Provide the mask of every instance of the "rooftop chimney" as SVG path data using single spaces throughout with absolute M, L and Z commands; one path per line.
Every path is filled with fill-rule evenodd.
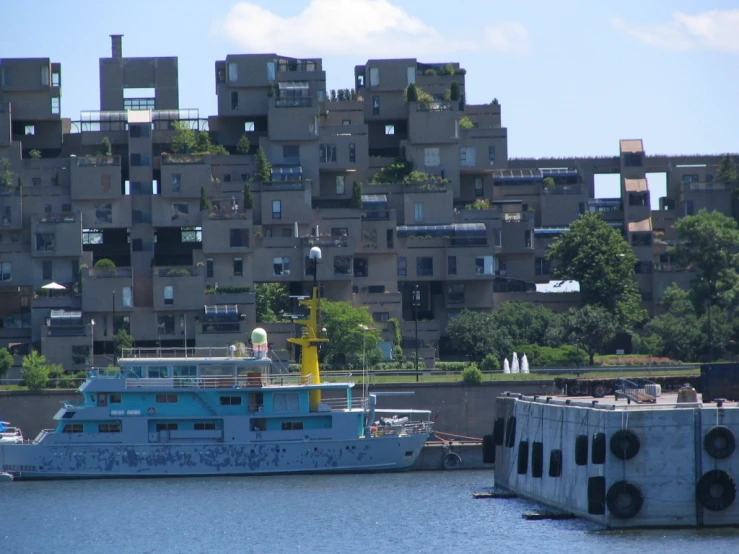
M 122 58 L 122 39 L 123 35 L 110 35 L 111 39 L 112 58 L 118 58 L 118 59 Z

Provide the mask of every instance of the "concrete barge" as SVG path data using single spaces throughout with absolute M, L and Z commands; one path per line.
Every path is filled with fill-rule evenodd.
M 590 520 L 607 528 L 692 527 L 739 526 L 739 504 L 736 500 L 736 481 L 739 476 L 739 460 L 734 433 L 739 431 L 739 405 L 718 399 L 713 403 L 701 403 L 694 391 L 687 395 L 681 393 L 657 394 L 647 405 L 626 398 L 540 397 L 509 393 L 497 398 L 493 437 L 495 456 L 495 486 L 566 513 Z

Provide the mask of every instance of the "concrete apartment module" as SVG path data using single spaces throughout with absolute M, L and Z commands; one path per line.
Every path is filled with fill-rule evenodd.
M 680 403 L 676 394 L 664 394 L 653 404 L 632 404 L 623 399 L 591 401 L 507 394 L 497 399 L 493 439 L 495 446 L 495 482 L 497 486 L 560 511 L 573 514 L 610 528 L 736 526 L 739 522 L 739 503 L 735 502 L 736 488 L 734 477 L 739 475 L 739 453 L 734 453 L 735 439 L 732 430 L 739 426 L 739 408 L 736 403 L 703 404 L 696 402 Z

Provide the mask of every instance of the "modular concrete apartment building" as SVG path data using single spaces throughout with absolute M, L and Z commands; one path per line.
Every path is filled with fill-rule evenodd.
M 597 211 L 624 234 L 639 258 L 636 277 L 647 309 L 654 313 L 662 291 L 673 281 L 685 285 L 691 276 L 672 263 L 667 252 L 676 218 L 703 208 L 730 211 L 731 192 L 711 179 L 720 160 L 717 155 L 647 156 L 642 140 L 621 140 L 613 157 L 558 159 L 509 159 L 499 102 L 475 106 L 465 102 L 466 72 L 456 63 L 422 63 L 414 59 L 370 60 L 354 69 L 356 100 L 331 101 L 321 59 L 296 59 L 273 54 L 230 55 L 214 64 L 218 114 L 203 119 L 197 110 L 179 106 L 177 57 L 129 58 L 122 55 L 122 36 L 112 36 L 112 56 L 99 59 L 100 110 L 82 112 L 78 122 L 61 118 L 62 67 L 48 59 L 0 59 L 0 156 L 10 162 L 0 173 L 0 346 L 38 347 L 46 357 L 70 370 L 111 363 L 114 331 L 126 328 L 140 345 L 223 346 L 244 340 L 258 323 L 253 292 L 207 293 L 207 289 L 267 282 L 287 283 L 292 295 L 308 294 L 314 277 L 307 257 L 311 246 L 321 246 L 324 260 L 317 270 L 324 297 L 366 306 L 389 340 L 388 318 L 399 318 L 406 347 L 414 345 L 416 320 L 423 355 L 429 357 L 445 352 L 445 322 L 461 309 L 492 310 L 505 300 L 530 300 L 562 311 L 577 301 L 576 295 L 535 293 L 535 284 L 550 281 L 545 249 L 583 211 Z M 210 132 L 213 141 L 230 150 L 231 156 L 171 154 L 176 121 Z M 435 178 L 423 183 L 370 185 L 373 174 L 402 156 Z M 254 152 L 261 145 L 272 165 L 271 182 L 252 182 L 254 209 L 243 209 L 244 185 L 255 173 Z M 620 198 L 594 198 L 594 181 L 597 174 L 620 174 Z M 667 174 L 667 195 L 652 212 L 647 172 Z M 275 350 L 285 349 L 293 324 L 267 324 Z M 434 100 L 404 101 L 404 90 L 413 82 Z M 351 204 L 353 181 L 364 182 L 361 210 Z M 248 155 L 237 154 L 236 144 L 245 133 L 253 147 Z M 112 143 L 112 156 L 98 155 L 104 136 Z M 93 267 L 104 257 L 115 262 L 115 270 Z M 48 294 L 41 287 L 55 281 L 66 289 Z M 489 200 L 489 209 L 469 209 L 479 199 Z M 201 188 L 205 190 L 210 209 L 200 210 Z M 458 84 L 459 97 L 449 101 L 452 83 Z

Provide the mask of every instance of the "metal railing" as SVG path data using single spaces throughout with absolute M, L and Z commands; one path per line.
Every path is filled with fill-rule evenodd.
M 163 389 L 170 388 L 201 389 L 228 389 L 251 388 L 261 388 L 304 385 L 311 383 L 311 376 L 304 377 L 298 374 L 260 374 L 258 375 L 244 375 L 236 377 L 229 375 L 201 377 L 139 378 L 126 378 L 125 385 L 127 389 Z
M 121 162 L 120 156 L 84 156 L 75 158 L 77 167 L 104 166 L 119 166 Z
M 37 215 L 36 220 L 37 223 L 74 223 L 77 218 L 76 214 L 72 212 L 63 212 L 61 213 L 45 213 Z
M 238 348 L 232 353 L 229 347 L 183 347 L 151 348 L 123 348 L 122 351 L 121 359 L 136 358 L 152 358 L 156 359 L 165 358 L 202 358 L 206 359 L 213 358 L 249 358 L 253 356 L 253 351 L 245 347 Z
M 371 426 L 370 429 L 371 437 L 375 438 L 387 436 L 410 436 L 420 434 L 427 434 L 432 431 L 434 423 L 431 421 L 421 421 L 417 422 L 412 422 L 397 424 L 390 423 L 385 425 Z
M 312 106 L 312 97 L 275 97 L 275 107 L 308 107 Z

